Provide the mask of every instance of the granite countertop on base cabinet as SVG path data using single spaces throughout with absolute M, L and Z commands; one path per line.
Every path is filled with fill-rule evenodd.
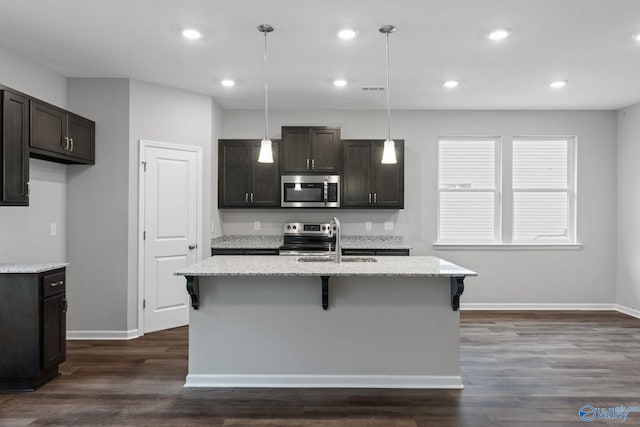
M 67 267 L 70 264 L 66 263 L 0 263 L 0 274 L 21 274 L 40 273 L 54 270 Z
M 211 247 L 215 249 L 278 249 L 283 242 L 283 237 L 275 235 L 230 235 L 213 238 L 211 241 Z M 404 243 L 402 236 L 370 236 L 344 235 L 342 238 L 342 249 L 411 249 L 411 246 Z

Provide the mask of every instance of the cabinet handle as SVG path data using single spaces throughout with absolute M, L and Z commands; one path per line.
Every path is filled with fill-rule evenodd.
M 68 139 L 70 140 L 70 152 L 73 152 L 74 150 L 74 143 L 72 138 Z
M 65 150 L 68 151 L 69 151 L 70 142 L 70 138 L 69 137 L 65 137 L 66 147 L 65 145 Z
M 30 197 L 30 181 L 27 181 L 26 184 L 26 196 L 29 197 Z
M 61 281 L 50 283 L 50 287 L 55 287 L 60 286 L 64 284 L 64 282 L 62 279 Z
M 377 204 L 377 193 L 374 193 L 374 204 Z
M 308 157 L 306 160 L 306 166 L 307 170 L 310 169 L 310 160 Z
M 315 168 L 315 159 L 312 159 L 311 164 L 311 169 L 314 170 Z
M 371 204 L 372 200 L 372 195 L 370 192 L 368 195 L 368 203 Z
M 248 203 L 249 194 L 247 193 L 245 193 L 245 203 Z
M 254 201 L 254 193 L 251 193 L 250 198 L 251 203 L 255 202 Z
M 67 313 L 68 305 L 66 298 L 63 301 L 63 303 L 62 314 L 66 314 Z

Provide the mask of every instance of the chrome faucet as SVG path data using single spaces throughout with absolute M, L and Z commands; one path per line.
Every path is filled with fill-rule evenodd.
M 336 237 L 335 249 L 336 255 L 336 263 L 341 263 L 342 252 L 341 243 L 341 232 L 340 223 L 337 217 L 333 217 L 330 223 L 332 230 Z

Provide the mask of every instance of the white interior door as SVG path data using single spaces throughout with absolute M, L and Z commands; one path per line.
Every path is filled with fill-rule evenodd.
M 144 167 L 144 252 L 144 333 L 185 325 L 189 323 L 189 307 L 184 276 L 174 276 L 173 272 L 197 261 L 197 224 L 198 194 L 197 187 L 198 165 L 198 152 L 185 150 L 144 145 L 141 151 Z

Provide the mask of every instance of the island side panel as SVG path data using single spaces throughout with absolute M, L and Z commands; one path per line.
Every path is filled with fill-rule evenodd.
M 449 278 L 409 277 L 331 277 L 329 284 L 329 311 L 321 308 L 321 277 L 200 277 L 200 309 L 190 311 L 188 386 L 369 386 L 455 388 L 461 387 L 459 364 L 459 312 L 451 310 Z

